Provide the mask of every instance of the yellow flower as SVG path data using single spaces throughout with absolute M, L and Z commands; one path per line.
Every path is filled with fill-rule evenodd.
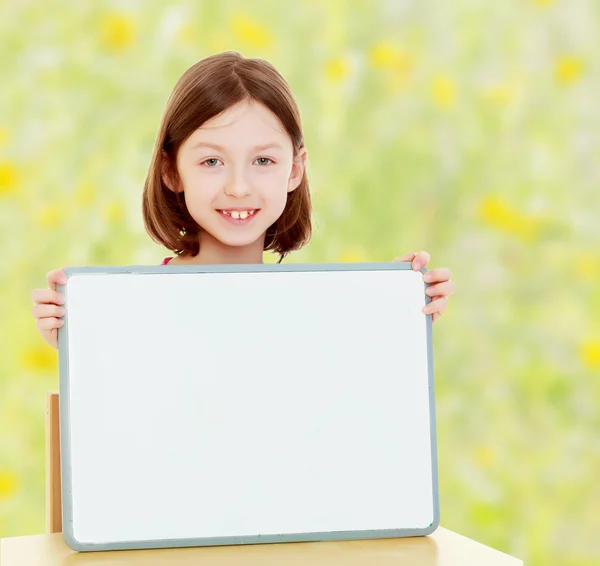
M 43 343 L 42 345 L 31 347 L 24 352 L 22 358 L 23 365 L 28 369 L 41 372 L 55 372 L 58 368 L 58 363 L 57 352 L 47 345 Z
M 123 208 L 121 204 L 116 202 L 111 202 L 105 206 L 103 212 L 103 216 L 106 221 L 111 224 L 115 224 L 121 221 L 124 213 Z
M 591 369 L 600 367 L 600 339 L 595 340 L 590 340 L 583 342 L 580 346 L 580 355 L 581 359 L 585 366 Z
M 128 16 L 121 14 L 109 14 L 103 21 L 101 25 L 101 35 L 103 43 L 110 49 L 114 51 L 121 51 L 127 48 L 133 41 L 135 33 L 135 28 L 133 20 Z
M 407 73 L 412 68 L 412 58 L 410 54 L 392 43 L 386 42 L 381 42 L 372 46 L 369 53 L 369 60 L 372 66 L 377 69 L 389 69 L 403 73 Z
M 340 58 L 328 60 L 325 65 L 325 74 L 329 80 L 335 83 L 340 82 L 348 75 L 349 71 L 349 66 L 346 60 Z
M 480 468 L 489 468 L 493 464 L 494 460 L 494 453 L 492 449 L 489 445 L 482 445 L 477 448 L 474 453 L 475 459 Z
M 480 212 L 483 218 L 491 223 L 496 224 L 503 222 L 509 214 L 507 206 L 502 199 L 495 197 L 489 197 L 484 199 L 480 205 Z
M 480 203 L 479 214 L 484 221 L 494 227 L 511 234 L 525 241 L 530 241 L 535 238 L 538 234 L 540 226 L 540 220 L 536 218 L 527 216 L 513 209 L 505 203 L 503 199 L 496 197 L 487 197 Z
M 17 482 L 15 474 L 9 471 L 0 471 L 0 499 L 4 499 L 10 497 L 16 490 Z
M 58 227 L 61 222 L 63 218 L 63 211 L 59 205 L 49 205 L 42 210 L 38 215 L 36 219 L 38 225 L 44 228 L 51 229 Z
M 590 280 L 594 279 L 599 275 L 600 271 L 599 267 L 600 263 L 596 258 L 589 254 L 581 255 L 575 262 L 575 273 L 582 279 L 586 280 Z
M 351 248 L 344 251 L 340 256 L 339 261 L 343 263 L 358 263 L 368 261 L 366 252 L 361 248 Z
M 439 75 L 432 81 L 432 95 L 435 102 L 439 107 L 446 108 L 451 106 L 454 104 L 456 97 L 456 89 L 455 84 L 452 78 L 446 75 Z
M 390 42 L 381 42 L 372 46 L 369 52 L 368 58 L 370 63 L 374 68 L 383 72 L 387 89 L 395 94 L 404 89 L 409 83 L 410 75 L 413 65 L 413 58 L 411 54 Z
M 12 163 L 8 162 L 0 162 L 0 196 L 8 194 L 15 190 L 18 182 L 18 177 L 16 169 Z
M 372 65 L 376 68 L 386 68 L 393 65 L 395 57 L 395 46 L 388 43 L 381 43 L 373 46 L 370 51 L 369 55 L 369 59 Z
M 574 83 L 581 77 L 583 70 L 583 62 L 578 58 L 574 56 L 563 56 L 557 60 L 555 68 L 555 75 L 556 79 L 559 84 L 568 85 Z
M 273 42 L 272 36 L 269 30 L 255 22 L 244 16 L 235 16 L 232 22 L 233 31 L 237 38 L 254 48 L 261 49 L 269 47 Z

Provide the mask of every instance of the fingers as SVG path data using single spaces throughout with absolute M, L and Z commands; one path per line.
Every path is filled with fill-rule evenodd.
M 415 271 L 419 271 L 429 263 L 430 259 L 430 254 L 425 251 L 420 251 L 415 257 L 412 262 L 412 269 Z
M 64 320 L 52 317 L 42 318 L 38 319 L 36 325 L 39 331 L 49 331 L 55 329 L 61 328 L 64 324 Z
M 65 303 L 65 296 L 55 290 L 45 289 L 36 289 L 31 292 L 30 296 L 32 303 L 45 304 L 52 304 L 61 305 Z
M 32 309 L 32 313 L 36 319 L 36 325 L 38 329 L 43 332 L 51 331 L 60 328 L 64 327 L 64 320 L 61 318 L 66 314 L 66 310 L 64 307 L 54 304 L 35 304 Z M 48 293 L 56 293 L 56 292 L 48 290 L 39 290 Z M 50 344 L 54 346 L 54 340 L 52 337 Z M 45 339 L 48 340 L 47 336 Z
M 419 271 L 429 263 L 430 259 L 430 255 L 427 251 L 422 251 L 417 253 L 413 252 L 408 253 L 403 256 L 395 258 L 393 261 L 396 262 L 412 262 L 412 270 Z
M 33 306 L 32 311 L 33 316 L 38 319 L 51 317 L 55 317 L 59 318 L 64 316 L 66 313 L 66 309 L 60 306 L 52 304 L 37 304 Z
M 62 285 L 66 283 L 66 276 L 62 270 L 54 270 L 47 273 L 46 278 L 48 284 L 48 288 L 55 292 L 57 283 Z
M 407 254 L 404 254 L 406 255 L 400 257 L 394 258 L 393 262 L 399 262 L 412 261 L 415 257 L 416 256 L 415 252 L 411 252 Z
M 30 292 L 30 296 L 31 300 L 34 304 L 32 308 L 32 313 L 36 320 L 36 326 L 45 341 L 54 348 L 58 348 L 58 329 L 63 327 L 65 323 L 62 317 L 66 315 L 66 310 L 63 306 L 66 301 L 65 296 L 57 291 L 57 285 L 64 285 L 67 281 L 67 277 L 62 270 L 54 270 L 47 273 L 46 278 L 48 285 L 48 289 L 36 289 Z
M 446 309 L 448 305 L 448 301 L 446 297 L 438 297 L 427 304 L 423 307 L 422 311 L 426 314 L 430 314 L 439 313 L 440 316 Z
M 432 314 L 432 323 L 435 323 L 442 315 L 448 307 L 448 297 L 454 293 L 456 288 L 455 284 L 451 279 L 451 271 L 447 268 L 437 268 L 425 273 L 423 277 L 424 281 L 430 283 L 438 283 L 429 285 L 425 291 L 427 295 L 433 298 L 431 302 L 426 305 L 423 309 L 424 314 Z
M 444 281 L 434 285 L 430 285 L 425 291 L 428 296 L 433 297 L 439 296 L 443 296 L 447 297 L 451 295 L 455 292 L 456 286 L 453 281 Z
M 446 268 L 437 268 L 429 271 L 423 275 L 423 281 L 430 283 L 440 282 L 445 281 L 449 281 L 451 278 L 451 273 L 450 269 Z

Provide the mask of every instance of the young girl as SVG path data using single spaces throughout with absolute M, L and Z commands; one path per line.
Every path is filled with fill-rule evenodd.
M 292 251 L 300 249 L 309 241 L 311 233 L 311 206 L 309 186 L 305 171 L 307 156 L 298 108 L 287 83 L 271 64 L 263 60 L 245 58 L 234 51 L 209 56 L 195 64 L 182 75 L 171 94 L 162 118 L 143 192 L 143 213 L 146 229 L 152 239 L 176 254 L 163 260 L 170 265 L 263 263 L 263 251 L 271 251 L 279 255 L 279 262 Z M 66 283 L 66 277 L 61 269 L 47 273 L 48 289 L 35 289 L 31 294 L 37 327 L 45 341 L 57 349 L 57 330 L 64 325 L 64 297 L 56 291 L 56 285 Z M 439 268 L 427 272 L 422 279 L 433 284 L 426 291 L 433 300 L 422 310 L 436 322 L 447 307 L 447 299 L 455 290 L 449 269 Z M 429 263 L 429 253 L 408 253 L 394 261 L 411 261 L 413 270 L 420 270 Z

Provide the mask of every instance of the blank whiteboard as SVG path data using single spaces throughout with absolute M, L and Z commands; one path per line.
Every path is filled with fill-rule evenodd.
M 400 537 L 428 535 L 439 525 L 431 318 L 420 310 L 428 301 L 422 276 L 407 263 L 365 264 L 87 267 L 66 269 L 67 283 L 58 289 L 66 296 L 65 324 L 59 331 L 63 528 L 66 541 L 75 551 Z

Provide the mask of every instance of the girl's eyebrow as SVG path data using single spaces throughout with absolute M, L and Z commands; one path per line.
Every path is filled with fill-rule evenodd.
M 208 148 L 216 150 L 224 153 L 228 152 L 226 148 L 217 144 L 206 142 L 199 142 L 193 146 L 194 149 L 201 148 Z M 274 142 L 261 145 L 251 148 L 252 151 L 263 151 L 269 149 L 283 149 L 283 146 L 281 144 Z

